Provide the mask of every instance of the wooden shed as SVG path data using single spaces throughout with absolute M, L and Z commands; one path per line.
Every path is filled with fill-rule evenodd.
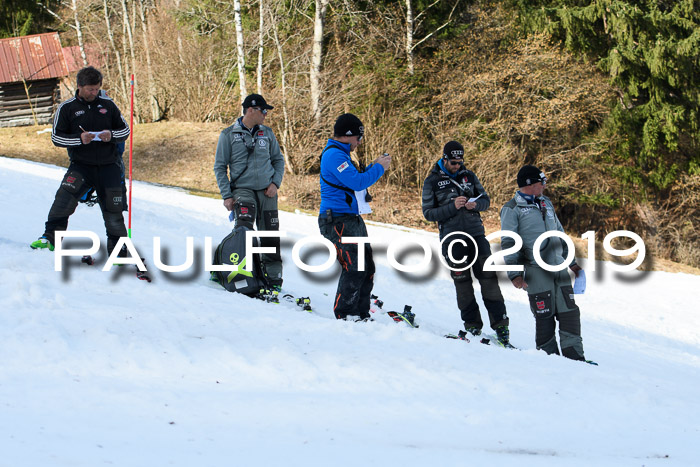
M 58 33 L 47 33 L 20 37 L 0 39 L 0 127 L 5 127 L 51 123 L 53 115 L 60 101 L 60 80 L 69 74 Z

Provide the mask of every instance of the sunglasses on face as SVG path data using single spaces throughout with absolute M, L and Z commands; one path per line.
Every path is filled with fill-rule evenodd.
M 451 161 L 449 158 L 447 162 L 451 165 L 458 165 L 463 163 L 463 159 L 452 159 Z
M 258 107 L 250 107 L 253 109 L 260 111 L 263 115 L 267 115 L 268 111 L 268 109 L 262 109 Z

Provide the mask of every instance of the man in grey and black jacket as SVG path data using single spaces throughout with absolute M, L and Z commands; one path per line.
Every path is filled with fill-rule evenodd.
M 564 232 L 550 199 L 543 195 L 547 178 L 536 166 L 526 165 L 520 169 L 517 178 L 519 188 L 514 197 L 504 205 L 501 211 L 501 230 L 514 232 L 522 238 L 523 245 L 520 251 L 504 256 L 507 265 L 524 265 L 524 271 L 509 271 L 508 276 L 516 288 L 526 290 L 528 294 L 531 310 L 536 320 L 536 346 L 549 354 L 559 354 L 555 333 L 556 321 L 559 321 L 559 331 L 562 353 L 565 357 L 576 360 L 585 360 L 581 335 L 580 312 L 574 300 L 573 289 L 570 278 L 566 269 L 554 272 L 545 270 L 535 261 L 534 245 L 538 237 L 548 231 Z M 556 237 L 550 237 L 541 244 L 540 255 L 543 261 L 552 266 L 562 264 L 568 256 L 568 249 L 565 242 Z M 503 235 L 501 243 L 503 250 L 512 247 L 516 241 L 511 237 Z M 581 269 L 573 259 L 567 266 L 578 276 Z
M 217 182 L 225 208 L 239 216 L 242 211 L 247 213 L 254 212 L 258 230 L 273 231 L 279 230 L 277 191 L 281 185 L 285 166 L 278 142 L 271 128 L 263 125 L 268 111 L 274 107 L 268 105 L 263 97 L 257 94 L 251 94 L 243 101 L 243 115 L 232 125 L 222 131 L 217 146 L 214 167 Z M 276 247 L 276 254 L 262 254 L 261 260 L 270 283 L 275 290 L 280 290 L 282 283 L 282 261 L 280 253 L 280 238 L 266 238 L 261 239 L 261 247 Z
M 479 212 L 489 209 L 490 199 L 476 175 L 464 167 L 464 149 L 457 141 L 450 141 L 444 146 L 443 156 L 435 165 L 423 184 L 422 201 L 423 214 L 428 221 L 437 221 L 441 240 L 450 237 L 442 243 L 442 253 L 451 268 L 451 275 L 455 285 L 458 305 L 466 331 L 476 336 L 480 335 L 483 325 L 478 304 L 475 298 L 470 269 L 457 270 L 474 261 L 472 269 L 481 286 L 483 300 L 488 312 L 491 329 L 495 330 L 502 345 L 509 346 L 509 323 L 504 302 L 495 272 L 483 270 L 484 261 L 491 255 L 489 243 L 485 238 L 484 226 Z M 452 261 L 449 256 L 450 243 L 452 256 L 458 262 Z M 465 234 L 471 236 L 477 244 L 471 241 Z

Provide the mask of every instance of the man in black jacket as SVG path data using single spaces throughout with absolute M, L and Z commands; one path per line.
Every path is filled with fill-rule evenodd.
M 422 195 L 422 208 L 425 218 L 429 221 L 437 221 L 441 240 L 450 237 L 442 243 L 442 254 L 452 269 L 451 274 L 456 288 L 457 302 L 466 331 L 476 336 L 480 335 L 483 325 L 478 304 L 475 298 L 471 275 L 469 269 L 464 267 L 474 261 L 471 267 L 481 286 L 482 297 L 488 312 L 491 328 L 496 331 L 499 342 L 505 346 L 509 346 L 509 323 L 504 302 L 495 272 L 483 270 L 484 261 L 491 255 L 489 243 L 485 238 L 485 232 L 479 212 L 488 209 L 490 205 L 490 199 L 476 175 L 464 167 L 464 149 L 457 141 L 450 141 L 444 146 L 443 156 L 435 165 L 424 183 Z M 472 237 L 473 242 L 465 233 Z
M 55 114 L 51 138 L 54 145 L 67 148 L 70 164 L 58 190 L 49 212 L 44 234 L 29 246 L 35 249 L 42 248 L 54 249 L 55 232 L 67 230 L 68 219 L 74 212 L 79 200 L 91 187 L 96 190 L 108 237 L 108 252 L 111 253 L 119 238 L 127 235 L 122 212 L 122 201 L 121 172 L 117 145 L 128 138 L 130 130 L 114 101 L 99 96 L 103 75 L 94 67 L 85 67 L 77 73 L 77 89 L 76 96 L 62 103 Z

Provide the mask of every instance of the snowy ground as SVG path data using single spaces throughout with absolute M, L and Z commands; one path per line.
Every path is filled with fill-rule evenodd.
M 0 466 L 89 466 L 354 465 L 697 466 L 700 431 L 700 320 L 697 302 L 700 276 L 667 273 L 619 274 L 602 262 L 589 277 L 587 294 L 578 296 L 586 355 L 601 364 L 597 367 L 543 354 L 534 349 L 534 324 L 525 293 L 502 281 L 516 351 L 441 338 L 461 328 L 452 282 L 439 265 L 421 277 L 399 275 L 385 260 L 388 239 L 423 237 L 436 244 L 435 235 L 389 225 L 370 227 L 370 236 L 378 239 L 375 291 L 391 310 L 412 304 L 421 329 L 413 330 L 380 314 L 372 323 L 337 322 L 330 311 L 338 272 L 304 273 L 292 264 L 291 247 L 298 239 L 318 232 L 315 217 L 281 212 L 286 289 L 310 296 L 316 312 L 310 314 L 286 305 L 272 305 L 226 292 L 209 282 L 200 259 L 205 237 L 212 237 L 215 246 L 231 229 L 220 201 L 191 196 L 174 189 L 136 183 L 134 189 L 133 238 L 154 279 L 151 284 L 135 279 L 131 267 L 111 273 L 70 261 L 64 273 L 54 271 L 54 254 L 29 249 L 28 244 L 42 233 L 46 214 L 65 169 L 0 157 L 3 230 L 0 237 Z M 192 235 L 198 253 L 195 267 L 185 273 L 167 274 L 154 269 L 152 237 L 160 236 L 171 265 L 185 260 L 185 238 Z M 80 205 L 70 222 L 70 230 L 92 230 L 105 240 L 99 208 Z M 305 258 L 311 265 L 324 262 L 324 253 Z

